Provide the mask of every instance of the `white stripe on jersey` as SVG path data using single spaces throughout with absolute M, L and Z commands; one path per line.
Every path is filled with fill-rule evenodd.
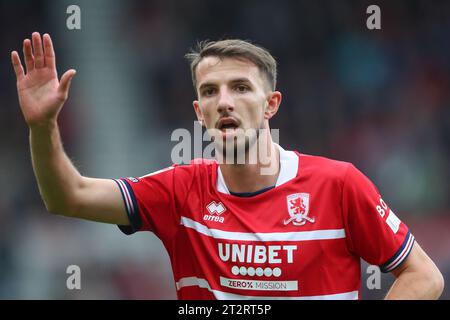
M 131 215 L 134 213 L 134 207 L 132 201 L 132 199 L 127 187 L 126 188 L 125 182 L 120 179 L 115 179 L 115 180 L 119 185 L 119 186 L 123 193 L 125 201 L 125 204 L 127 208 L 128 213 Z
M 240 300 L 244 299 L 251 300 L 255 299 L 258 300 L 358 300 L 358 291 L 354 291 L 335 294 L 326 295 L 310 296 L 266 296 L 251 296 L 235 294 L 212 289 L 211 288 L 207 280 L 201 278 L 193 277 L 186 277 L 180 279 L 176 284 L 177 291 L 184 287 L 193 286 L 198 286 L 202 288 L 206 289 L 214 294 L 215 298 L 219 300 Z
M 154 175 L 170 170 L 175 169 L 173 168 L 175 167 L 171 166 L 154 172 L 152 172 L 143 176 L 139 177 L 140 178 L 142 179 L 143 178 Z
M 344 229 L 331 229 L 310 231 L 290 232 L 264 233 L 255 233 L 233 232 L 216 229 L 210 229 L 206 226 L 186 217 L 181 217 L 180 224 L 185 226 L 185 227 L 193 229 L 200 233 L 213 238 L 218 239 L 250 241 L 298 241 L 319 240 L 340 239 L 346 237 Z

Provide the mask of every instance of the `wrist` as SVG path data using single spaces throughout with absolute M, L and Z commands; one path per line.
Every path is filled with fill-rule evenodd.
M 28 125 L 30 132 L 37 132 L 35 133 L 42 132 L 46 132 L 54 130 L 58 126 L 57 121 L 56 119 L 52 119 L 32 124 L 28 124 Z

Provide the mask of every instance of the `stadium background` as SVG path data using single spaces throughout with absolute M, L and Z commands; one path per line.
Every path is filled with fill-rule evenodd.
M 279 61 L 279 89 L 285 94 L 280 111 L 272 123 L 272 128 L 280 128 L 280 142 L 284 147 L 352 162 L 374 181 L 386 201 L 406 223 L 448 280 L 450 275 L 450 140 L 450 2 L 446 1 L 182 1 L 141 1 L 119 0 L 71 1 L 0 1 L 0 298 L 63 299 L 110 299 L 125 298 L 171 299 L 176 297 L 168 257 L 158 239 L 149 232 L 126 237 L 115 226 L 75 220 L 47 214 L 40 198 L 31 167 L 28 145 L 28 131 L 19 109 L 15 88 L 15 80 L 9 59 L 11 49 L 21 51 L 22 40 L 35 31 L 51 33 L 56 49 L 58 70 L 77 69 L 69 100 L 59 118 L 65 149 L 83 175 L 101 177 L 139 176 L 169 165 L 171 148 L 170 133 L 177 128 L 193 129 L 194 114 L 191 103 L 194 97 L 188 66 L 182 56 L 197 40 L 236 37 L 253 40 L 269 49 Z M 366 27 L 366 7 L 371 4 L 380 5 L 382 15 L 382 31 L 369 31 Z M 365 285 L 366 267 L 363 263 L 363 299 L 383 298 L 393 280 L 392 275 L 383 275 L 381 290 L 368 290 Z M 81 6 L 81 30 L 70 31 L 66 27 L 66 9 L 71 3 Z M 82 274 L 81 290 L 68 290 L 66 268 L 74 264 L 80 266 Z M 442 298 L 450 298 L 448 285 Z

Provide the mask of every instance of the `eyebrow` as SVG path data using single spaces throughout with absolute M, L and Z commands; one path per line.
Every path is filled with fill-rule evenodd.
M 244 78 L 237 78 L 230 81 L 231 84 L 242 83 L 246 83 L 251 84 L 251 82 L 248 78 L 242 77 Z M 207 82 L 200 85 L 199 88 L 200 91 L 205 88 L 212 87 L 216 86 L 216 84 L 211 82 Z
M 232 85 L 233 84 L 238 83 L 246 83 L 250 84 L 253 83 L 249 80 L 251 79 L 245 78 L 239 78 L 231 80 Z

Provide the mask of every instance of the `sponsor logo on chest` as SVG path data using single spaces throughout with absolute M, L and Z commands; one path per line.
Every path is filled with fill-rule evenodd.
M 218 250 L 220 259 L 225 262 L 230 260 L 233 262 L 262 264 L 266 263 L 271 264 L 289 263 L 289 264 L 294 262 L 293 255 L 294 251 L 297 250 L 297 245 L 265 245 L 243 244 L 218 243 Z

